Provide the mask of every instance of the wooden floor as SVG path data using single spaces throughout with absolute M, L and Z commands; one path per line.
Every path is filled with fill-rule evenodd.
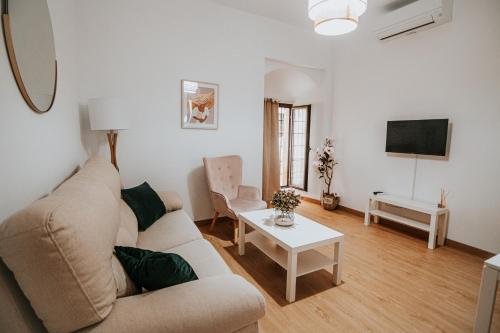
M 247 245 L 246 256 L 238 256 L 236 246 L 230 241 L 232 234 L 232 224 L 223 221 L 218 223 L 213 233 L 208 233 L 208 225 L 200 226 L 205 236 L 215 247 L 235 273 L 243 276 L 260 290 L 267 300 L 267 314 L 261 322 L 261 329 L 266 332 L 472 332 L 476 304 L 483 259 L 448 247 L 443 247 L 432 250 L 426 249 L 427 242 L 381 225 L 364 226 L 361 218 L 344 211 L 327 212 L 314 203 L 303 203 L 297 211 L 301 214 L 346 234 L 343 283 L 336 287 L 332 285 L 331 271 L 323 270 L 297 278 L 297 302 L 289 304 L 284 298 L 285 292 L 286 272 L 251 244 Z M 500 332 L 500 295 L 498 295 L 492 332 Z M 333 249 L 325 248 L 325 254 L 331 255 Z

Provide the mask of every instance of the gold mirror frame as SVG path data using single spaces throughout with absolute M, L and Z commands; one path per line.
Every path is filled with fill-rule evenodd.
M 39 113 L 45 113 L 49 111 L 52 107 L 54 103 L 56 96 L 57 89 L 58 75 L 57 61 L 55 61 L 55 76 L 53 92 L 52 97 L 50 104 L 46 110 L 40 110 L 34 103 L 30 97 L 27 90 L 22 78 L 17 61 L 15 53 L 14 48 L 10 25 L 10 19 L 8 11 L 8 0 L 2 0 L 2 21 L 3 33 L 9 61 L 14 76 L 18 87 L 24 99 L 28 105 L 34 112 Z

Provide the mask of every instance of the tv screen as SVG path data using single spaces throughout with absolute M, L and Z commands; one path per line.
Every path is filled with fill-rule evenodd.
M 446 154 L 448 131 L 448 119 L 433 119 L 429 120 L 387 121 L 386 152 L 428 155 L 445 156 Z

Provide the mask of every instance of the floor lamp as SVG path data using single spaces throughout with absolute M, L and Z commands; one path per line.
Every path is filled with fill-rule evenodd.
M 89 99 L 89 112 L 90 126 L 91 130 L 100 131 L 107 131 L 107 136 L 111 157 L 111 163 L 119 170 L 116 157 L 116 151 L 118 135 L 118 131 L 129 129 L 129 119 L 123 108 L 121 101 L 117 99 L 105 98 Z

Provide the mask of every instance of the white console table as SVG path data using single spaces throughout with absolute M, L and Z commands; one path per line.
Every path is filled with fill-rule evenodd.
M 429 232 L 428 249 L 434 249 L 436 242 L 436 235 L 438 238 L 438 243 L 440 246 L 444 245 L 446 235 L 449 211 L 447 208 L 438 208 L 436 204 L 432 204 L 381 193 L 381 194 L 370 196 L 365 214 L 365 225 L 369 225 L 372 214 L 374 217 L 374 222 L 378 223 L 379 218 L 382 218 L 400 223 L 411 227 Z M 430 223 L 428 224 L 392 213 L 386 211 L 380 210 L 380 203 L 402 208 L 430 215 Z M 439 222 L 439 217 L 444 215 L 441 227 L 438 226 Z

